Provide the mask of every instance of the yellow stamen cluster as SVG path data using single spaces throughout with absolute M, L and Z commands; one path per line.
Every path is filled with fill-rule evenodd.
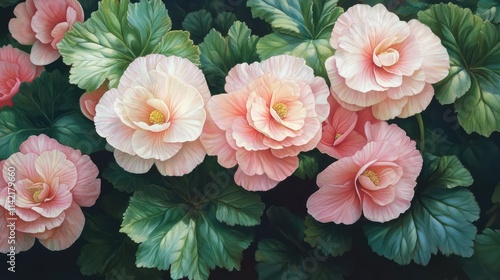
M 336 140 L 342 136 L 342 134 L 338 133 L 335 135 L 335 140 Z
M 37 188 L 33 194 L 33 198 L 34 202 L 38 203 L 40 202 L 38 197 L 42 190 L 41 188 Z
M 285 117 L 287 114 L 288 110 L 286 105 L 282 103 L 277 103 L 272 106 L 272 107 L 281 119 Z
M 149 120 L 150 124 L 162 124 L 166 122 L 165 117 L 160 111 L 155 109 L 155 110 L 152 111 L 149 116 Z
M 380 183 L 379 178 L 375 172 L 371 170 L 366 170 L 361 174 L 369 178 L 375 186 L 378 186 Z

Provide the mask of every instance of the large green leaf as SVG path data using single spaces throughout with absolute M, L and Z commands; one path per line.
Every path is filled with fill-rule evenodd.
M 243 250 L 249 246 L 253 238 L 253 229 L 244 226 L 253 226 L 259 224 L 264 205 L 257 194 L 248 192 L 234 184 L 227 170 L 221 170 L 217 173 L 209 173 L 215 170 L 200 166 L 190 175 L 179 178 L 167 178 L 168 186 L 162 187 L 153 185 L 145 186 L 143 190 L 135 192 L 125 213 L 121 231 L 127 234 L 131 239 L 140 244 L 137 253 L 137 259 L 136 263 L 138 267 L 154 267 L 165 270 L 170 269 L 171 278 L 178 279 L 186 276 L 190 279 L 208 279 L 209 271 L 217 266 L 230 270 L 239 269 Z
M 92 275 L 105 275 L 107 279 L 162 279 L 161 274 L 158 270 L 139 268 L 135 267 L 135 255 L 138 245 L 131 240 L 124 233 L 119 233 L 120 221 L 111 218 L 101 214 L 87 214 L 85 227 L 82 236 L 88 243 L 83 245 L 77 263 L 80 267 L 81 274 L 89 276 Z
M 230 69 L 240 63 L 250 63 L 258 60 L 258 56 L 256 51 L 256 47 L 259 37 L 252 35 L 250 30 L 245 23 L 237 21 L 230 27 L 227 37 L 223 37 L 221 33 L 213 29 L 208 34 L 200 45 L 201 57 L 200 55 L 201 67 L 206 77 L 208 83 L 211 87 L 213 93 L 221 93 L 225 84 L 225 79 Z
M 103 149 L 106 141 L 96 134 L 94 123 L 85 118 L 79 110 L 79 98 L 82 92 L 76 86 L 69 84 L 67 75 L 63 75 L 58 71 L 53 72 L 44 72 L 32 82 L 22 84 L 19 91 L 12 100 L 15 105 L 11 108 L 5 107 L 0 110 L 1 119 L 0 124 L 0 158 L 5 158 L 18 151 L 21 143 L 31 135 L 38 135 L 43 133 L 55 139 L 62 144 L 82 151 L 87 154 Z
M 105 169 L 102 175 L 107 180 L 112 183 L 113 187 L 120 191 L 124 192 L 131 193 L 135 191 L 142 190 L 146 185 L 153 184 L 161 184 L 162 180 L 158 172 L 153 168 L 145 174 L 133 174 L 126 171 L 117 164 L 116 163 L 112 163 Z
M 4 107 L 0 111 L 0 160 L 6 159 L 12 154 L 19 151 L 19 147 L 29 136 L 33 135 L 37 135 L 42 133 L 46 131 L 45 129 L 37 127 L 28 122 L 22 117 L 18 117 L 13 109 Z
M 472 194 L 469 190 L 462 188 L 445 189 L 441 188 L 430 188 L 419 194 L 417 198 L 413 200 L 411 208 L 397 219 L 384 223 L 369 223 L 365 225 L 365 234 L 367 235 L 369 244 L 376 253 L 392 260 L 402 265 L 413 261 L 418 264 L 427 265 L 432 254 L 436 254 L 438 250 L 446 255 L 455 254 L 466 257 L 473 255 L 473 242 L 476 232 L 476 228 L 471 222 L 478 219 L 480 210 Z
M 449 104 L 454 102 L 459 122 L 467 133 L 476 132 L 484 136 L 488 136 L 495 131 L 500 131 L 500 94 L 498 90 L 500 86 L 500 29 L 491 23 L 482 19 L 478 15 L 473 15 L 471 11 L 449 3 L 434 5 L 428 11 L 418 13 L 419 20 L 430 27 L 433 32 L 439 37 L 450 55 L 450 72 L 447 78 L 435 85 L 436 97 L 441 104 Z
M 189 39 L 187 33 L 178 31 L 174 37 L 170 32 L 171 22 L 164 4 L 159 0 L 142 0 L 138 3 L 131 4 L 128 0 L 104 0 L 99 3 L 99 10 L 94 12 L 88 20 L 83 23 L 76 23 L 70 31 L 66 33 L 65 38 L 57 45 L 65 63 L 72 66 L 70 73 L 70 82 L 76 84 L 81 88 L 91 91 L 97 89 L 105 80 L 109 80 L 109 87 L 116 87 L 121 76 L 129 64 L 137 57 L 153 53 L 158 53 L 166 55 L 178 55 L 189 59 L 195 63 L 199 63 L 199 50 Z
M 254 17 L 258 17 L 268 22 L 272 26 L 274 33 L 267 35 L 261 39 L 257 45 L 257 51 L 261 59 L 266 59 L 272 56 L 283 54 L 289 54 L 306 59 L 307 64 L 313 68 L 316 74 L 326 78 L 327 76 L 324 61 L 335 53 L 329 44 L 329 41 L 334 23 L 343 11 L 343 8 L 337 7 L 337 0 L 310 0 L 306 1 L 296 0 L 287 1 L 273 0 L 249 0 L 246 5 L 250 7 Z
M 307 216 L 305 220 L 305 241 L 313 247 L 318 248 L 325 254 L 329 254 L 333 256 L 339 256 L 349 251 L 352 245 L 352 238 L 351 233 L 348 227 L 344 225 L 338 225 L 334 223 L 320 223 L 310 216 Z
M 198 11 L 192 12 L 187 15 L 182 23 L 182 28 L 185 30 L 190 32 L 190 37 L 196 45 L 202 42 L 204 37 L 205 37 L 213 26 L 214 21 L 212 15 L 206 10 L 203 9 Z
M 272 206 L 267 210 L 267 215 L 272 228 L 277 232 L 276 238 L 272 239 L 264 239 L 259 242 L 255 257 L 257 263 L 256 268 L 259 274 L 259 279 L 267 280 L 278 279 L 318 279 L 322 280 L 339 279 L 343 279 L 343 274 L 346 274 L 346 269 L 342 264 L 340 260 L 327 255 L 319 248 L 312 248 L 304 242 L 304 220 L 297 216 L 290 213 L 286 208 Z
M 427 177 L 428 186 L 431 187 L 435 186 L 437 187 L 452 188 L 460 186 L 466 187 L 472 185 L 473 181 L 472 175 L 470 173 L 462 164 L 459 159 L 455 156 L 448 156 L 436 157 L 430 154 L 426 153 L 425 155 L 427 161 L 430 166 L 429 171 L 430 169 L 432 173 Z
M 500 230 L 495 230 L 488 228 L 476 237 L 474 244 L 474 254 L 471 258 L 463 260 L 464 264 L 463 268 L 470 278 L 474 280 L 497 280 L 500 274 Z
M 494 23 L 500 23 L 500 1 L 496 0 L 479 0 L 477 5 L 478 5 L 476 12 L 477 16 L 478 15 L 485 20 L 488 20 Z

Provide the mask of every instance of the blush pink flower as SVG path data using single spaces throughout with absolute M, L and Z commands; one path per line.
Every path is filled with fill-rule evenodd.
M 32 65 L 28 54 L 18 49 L 14 48 L 10 45 L 8 45 L 0 48 L 0 108 L 6 106 L 12 106 L 13 104 L 11 98 L 17 93 L 22 82 L 30 82 L 39 76 L 44 71 L 44 67 Z
M 448 75 L 449 69 L 449 57 L 439 38 L 426 26 L 414 19 L 408 22 L 400 21 L 397 15 L 389 12 L 382 4 L 378 4 L 373 7 L 359 4 L 350 8 L 339 17 L 333 29 L 330 44 L 336 50 L 335 55 L 327 59 L 325 64 L 331 84 L 332 94 L 341 105 L 349 110 L 358 111 L 364 108 L 370 108 L 377 119 L 388 120 L 396 117 L 405 118 L 421 112 L 428 106 L 434 96 L 434 90 L 431 84 L 440 81 Z
M 336 100 L 331 95 L 328 99 L 330 106 L 330 112 L 329 116 L 323 124 L 322 133 L 322 137 L 317 147 L 320 152 L 325 153 L 334 158 L 339 159 L 343 157 L 350 156 L 363 148 L 367 142 L 364 130 L 364 126 L 366 122 L 376 123 L 379 121 L 374 118 L 369 108 L 364 109 L 356 112 L 350 111 L 340 106 Z
M 80 108 L 84 116 L 93 121 L 96 113 L 96 109 L 95 109 L 99 101 L 102 97 L 107 90 L 108 92 L 108 88 L 106 84 L 102 84 L 99 88 L 93 91 L 84 93 L 80 98 L 79 102 L 80 104 Z
M 3 176 L 0 180 L 0 204 L 3 208 L 0 214 L 0 223 L 4 222 L 4 217 L 12 217 L 8 211 L 12 209 L 9 203 L 9 186 L 9 168 L 15 168 L 15 198 L 16 230 L 20 235 L 20 248 L 25 251 L 32 246 L 35 238 L 39 240 L 41 244 L 51 250 L 63 250 L 72 245 L 80 235 L 84 227 L 85 219 L 80 207 L 88 207 L 94 204 L 100 193 L 100 179 L 96 178 L 99 172 L 97 168 L 87 155 L 82 155 L 80 151 L 62 145 L 43 134 L 38 136 L 30 136 L 20 147 L 20 152 L 14 154 L 0 164 Z M 9 230 L 1 226 L 0 233 L 2 239 L 9 235 Z M 5 251 L 6 247 L 1 247 L 1 252 Z M 7 245 L 3 242 L 0 246 Z
M 312 69 L 306 65 L 304 60 L 292 56 L 283 55 L 270 58 L 261 62 L 239 64 L 229 71 L 225 87 L 226 93 L 213 96 L 207 106 L 210 116 L 201 139 L 209 155 L 217 155 L 219 163 L 227 169 L 238 165 L 234 180 L 245 189 L 255 191 L 271 189 L 294 172 L 299 165 L 298 154 L 315 148 L 321 137 L 321 124 L 327 117 L 330 109 L 327 100 L 329 92 L 324 79 L 314 76 Z
M 351 157 L 344 157 L 329 166 L 317 176 L 317 184 L 320 188 L 307 201 L 308 212 L 317 220 L 321 222 L 331 222 L 347 224 L 352 224 L 360 218 L 362 213 L 369 220 L 377 222 L 385 222 L 396 218 L 407 210 L 414 195 L 414 189 L 416 185 L 416 180 L 422 168 L 423 160 L 421 154 L 416 148 L 416 143 L 407 136 L 404 130 L 394 124 L 390 125 L 384 122 L 375 124 L 365 123 L 365 132 L 368 143 Z
M 146 173 L 154 163 L 161 174 L 167 176 L 181 176 L 190 172 L 204 159 L 206 152 L 199 140 L 206 118 L 205 106 L 211 96 L 203 74 L 193 63 L 186 59 L 174 56 L 167 57 L 159 54 L 151 54 L 134 60 L 128 67 L 119 82 L 118 88 L 107 91 L 96 106 L 96 113 L 94 119 L 97 132 L 100 136 L 105 137 L 108 143 L 115 148 L 114 155 L 118 164 L 127 171 L 133 173 Z
M 12 35 L 19 43 L 32 46 L 30 58 L 33 64 L 38 65 L 47 65 L 57 60 L 60 56 L 57 45 L 63 38 L 66 32 L 70 30 L 76 22 L 83 22 L 84 18 L 83 8 L 77 0 L 28 0 L 17 5 L 14 10 L 15 18 L 11 19 L 9 23 L 9 29 Z

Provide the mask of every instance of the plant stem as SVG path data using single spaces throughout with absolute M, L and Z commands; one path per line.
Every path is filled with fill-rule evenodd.
M 419 149 L 422 153 L 424 152 L 425 144 L 425 136 L 424 125 L 422 117 L 420 114 L 417 114 L 415 115 L 418 123 L 419 129 L 419 137 L 420 135 L 419 142 Z

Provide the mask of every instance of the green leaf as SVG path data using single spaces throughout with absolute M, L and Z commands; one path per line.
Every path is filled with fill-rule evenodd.
M 427 179 L 427 183 L 429 187 L 437 187 L 452 188 L 460 186 L 468 186 L 472 185 L 473 181 L 472 176 L 469 171 L 465 168 L 457 157 L 453 155 L 454 156 L 447 156 L 437 157 L 431 156 L 434 158 L 431 164 L 434 169 L 430 174 Z M 427 154 L 426 159 L 428 162 L 431 155 Z
M 311 179 L 315 179 L 317 175 L 319 172 L 319 165 L 318 161 L 319 157 L 317 151 L 313 151 L 305 153 L 301 153 L 297 156 L 299 156 L 299 166 L 294 173 L 294 175 L 302 179 L 302 180 Z
M 160 184 L 162 180 L 157 171 L 153 169 L 148 172 L 144 174 L 134 174 L 127 172 L 116 163 L 111 163 L 104 171 L 102 176 L 107 180 L 112 183 L 113 187 L 120 191 L 130 193 L 144 189 L 145 185 L 156 184 Z
M 128 0 L 119 1 L 115 0 L 104 0 L 99 3 L 99 10 L 91 14 L 91 18 L 82 23 L 76 23 L 71 30 L 65 34 L 65 38 L 57 45 L 65 63 L 72 66 L 70 72 L 70 82 L 76 84 L 81 88 L 91 91 L 95 90 L 108 78 L 110 87 L 116 87 L 122 74 L 131 62 L 137 57 L 153 53 L 158 53 L 166 55 L 178 54 L 187 58 L 194 62 L 198 62 L 198 57 L 190 50 L 187 56 L 185 51 L 179 51 L 180 46 L 197 50 L 187 36 L 176 35 L 172 36 L 169 31 L 171 27 L 171 21 L 163 3 L 159 0 L 142 0 L 138 3 L 131 4 Z M 175 47 L 175 52 L 169 49 Z
M 492 21 L 490 22 L 496 23 L 500 23 L 500 2 L 497 0 L 479 0 L 477 5 L 478 5 L 476 12 L 476 14 L 485 20 Z
M 384 223 L 366 223 L 364 228 L 369 244 L 376 253 L 394 261 L 401 265 L 409 264 L 413 260 L 416 264 L 427 265 L 432 254 L 436 254 L 438 250 L 445 255 L 456 254 L 467 258 L 473 254 L 473 240 L 477 231 L 472 222 L 478 219 L 480 210 L 474 196 L 468 189 L 462 188 L 445 189 L 441 188 L 428 188 L 418 195 L 412 202 L 411 208 L 395 220 Z
M 268 279 L 306 279 L 303 274 L 297 275 L 300 271 L 299 266 L 294 268 L 292 264 L 300 263 L 300 256 L 297 251 L 281 242 L 273 239 L 264 239 L 259 242 L 257 250 L 255 254 L 255 259 L 257 262 L 256 269 L 259 274 L 259 279 L 265 280 Z
M 88 243 L 83 245 L 77 263 L 80 267 L 81 274 L 89 276 L 92 275 L 106 275 L 106 279 L 162 279 L 161 274 L 158 270 L 139 268 L 135 267 L 135 255 L 138 246 L 125 235 L 118 232 L 120 223 L 116 220 L 110 218 L 101 214 L 91 215 L 87 213 L 85 227 L 82 236 Z
M 341 7 L 336 7 L 337 1 L 320 0 L 308 1 L 293 0 L 291 1 L 269 0 L 249 0 L 246 5 L 251 8 L 253 17 L 258 17 L 268 22 L 272 26 L 274 33 L 267 35 L 261 39 L 257 45 L 257 51 L 261 59 L 266 59 L 272 56 L 283 54 L 288 54 L 304 58 L 309 66 L 313 68 L 316 74 L 327 78 L 326 70 L 324 64 L 327 58 L 333 55 L 334 51 L 330 45 L 329 42 L 334 23 L 343 11 Z
M 286 208 L 280 207 L 276 207 L 272 205 L 269 208 L 266 213 L 268 217 L 270 224 L 274 228 L 284 237 L 290 242 L 294 244 L 299 248 L 304 239 L 304 230 L 305 228 L 303 220 L 297 216 L 289 212 Z
M 48 136 L 55 139 L 62 144 L 68 146 L 72 147 L 81 151 L 85 154 L 89 154 L 98 150 L 104 149 L 106 141 L 98 135 L 95 129 L 94 123 L 90 121 L 79 112 L 72 112 L 61 117 L 55 120 L 52 124 L 49 131 L 47 133 Z
M 244 63 L 250 63 L 258 60 L 258 56 L 256 52 L 256 47 L 259 37 L 252 35 L 250 30 L 245 23 L 237 21 L 230 28 L 226 37 L 224 37 L 217 31 L 212 29 L 204 39 L 200 46 L 201 56 L 200 54 L 201 67 L 206 77 L 207 81 L 212 88 L 214 93 L 221 93 L 225 84 L 225 79 L 229 70 L 237 64 Z
M 500 34 L 499 29 L 489 22 L 482 19 L 468 10 L 449 3 L 435 5 L 426 11 L 417 13 L 419 20 L 430 27 L 433 32 L 439 37 L 450 55 L 450 73 L 445 79 L 435 85 L 437 100 L 442 104 L 449 104 L 455 102 L 455 108 L 460 125 L 469 133 L 476 132 L 484 136 L 488 136 L 495 131 L 500 131 L 500 95 L 497 90 L 500 86 Z
M 150 185 L 139 191 L 135 192 L 125 213 L 121 231 L 127 234 L 131 239 L 140 244 L 137 253 L 136 266 L 141 267 L 154 267 L 164 270 L 170 269 L 171 278 L 178 279 L 186 276 L 190 279 L 208 279 L 209 271 L 217 266 L 230 270 L 239 269 L 243 250 L 249 246 L 253 238 L 253 230 L 242 225 L 255 225 L 259 223 L 264 207 L 257 193 L 248 192 L 236 186 L 227 170 L 219 168 L 219 172 L 215 174 L 209 174 L 210 168 L 201 165 L 189 175 L 178 178 L 173 177 L 166 179 L 168 183 L 166 187 Z
M 339 260 L 324 254 L 320 248 L 311 249 L 304 241 L 304 220 L 295 215 L 291 214 L 286 208 L 272 206 L 267 210 L 267 215 L 273 229 L 279 233 L 276 239 L 263 239 L 258 243 L 258 247 L 255 254 L 255 258 L 257 262 L 256 269 L 259 274 L 259 279 L 269 280 L 276 279 L 318 279 L 322 280 L 339 279 L 343 279 L 343 275 L 347 272 L 346 265 Z
M 0 7 L 8 7 L 18 3 L 20 1 L 18 0 L 0 0 Z
M 211 14 L 206 10 L 203 9 L 198 11 L 192 12 L 187 15 L 182 23 L 182 28 L 190 33 L 190 37 L 194 42 L 195 44 L 199 44 L 208 33 L 213 25 L 213 18 Z
M 0 124 L 0 157 L 6 158 L 19 149 L 19 145 L 31 135 L 38 135 L 43 133 L 55 139 L 62 144 L 80 150 L 86 155 L 103 149 L 106 142 L 96 132 L 93 122 L 85 118 L 80 111 L 78 100 L 82 92 L 76 86 L 68 84 L 68 77 L 57 71 L 51 72 L 43 72 L 34 82 L 21 84 L 19 91 L 12 99 L 14 106 L 10 108 L 5 107 L 0 110 L 2 117 Z
M 218 14 L 214 21 L 214 28 L 222 34 L 226 36 L 230 28 L 234 23 L 237 19 L 237 18 L 235 14 L 230 12 L 223 12 Z
M 430 1 L 416 0 L 393 1 L 391 0 L 362 0 L 363 4 L 367 4 L 371 6 L 381 3 L 388 7 L 390 11 L 396 14 L 403 20 L 410 20 L 416 17 L 417 13 L 420 11 L 428 8 L 430 4 L 428 2 Z
M 498 265 L 500 262 L 500 230 L 494 230 L 487 227 L 483 232 L 476 237 L 474 244 L 474 254 L 471 258 L 463 260 L 464 265 L 463 267 L 468 276 L 473 280 L 479 279 L 484 280 L 496 280 L 500 274 L 500 266 Z
M 177 56 L 185 58 L 197 65 L 199 64 L 199 60 L 200 52 L 198 46 L 194 45 L 192 41 L 189 38 L 189 32 L 176 30 L 167 33 L 153 51 L 152 53 L 162 54 L 166 56 Z
M 492 196 L 492 203 L 496 203 L 500 204 L 500 183 L 496 185 L 494 192 Z
M 29 136 L 34 135 L 38 135 L 44 132 L 45 130 L 34 126 L 28 122 L 23 118 L 17 117 L 16 113 L 13 109 L 4 107 L 0 111 L 0 160 L 6 159 L 12 154 L 19 151 L 20 146 Z
M 260 224 L 260 217 L 264 209 L 264 205 L 261 201 L 259 196 L 255 195 L 251 196 L 246 195 L 246 191 L 241 188 L 229 188 L 212 201 L 215 203 L 215 215 L 218 221 L 226 223 L 231 226 L 237 225 L 248 226 L 254 226 Z
M 313 247 L 318 248 L 326 255 L 327 254 L 334 256 L 339 256 L 349 251 L 352 245 L 352 237 L 348 227 L 343 225 L 338 225 L 334 223 L 320 223 L 310 216 L 307 216 L 305 220 L 305 241 Z

